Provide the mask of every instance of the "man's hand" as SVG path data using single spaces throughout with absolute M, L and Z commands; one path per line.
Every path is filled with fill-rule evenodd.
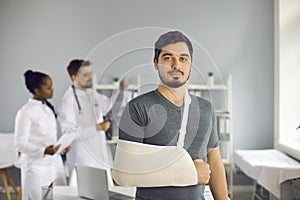
M 65 148 L 62 152 L 62 154 L 66 154 L 67 153 L 71 150 L 71 146 L 69 146 Z
M 111 124 L 109 120 L 104 120 L 103 122 L 96 124 L 96 127 L 97 131 L 105 131 L 109 129 Z
M 208 184 L 210 177 L 210 173 L 211 173 L 210 169 L 209 164 L 205 163 L 202 159 L 195 159 L 194 162 L 195 167 L 196 167 L 198 178 L 198 184 L 201 185 Z
M 44 152 L 44 154 L 53 155 L 56 153 L 61 145 L 60 144 L 54 147 L 53 145 L 51 145 L 47 147 L 46 148 Z

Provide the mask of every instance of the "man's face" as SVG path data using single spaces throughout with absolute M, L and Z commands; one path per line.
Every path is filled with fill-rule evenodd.
M 92 80 L 92 70 L 90 66 L 82 66 L 84 67 L 80 67 L 75 79 L 77 82 L 79 87 L 87 89 L 85 88 L 91 88 L 92 86 L 93 81 Z
M 176 88 L 180 87 L 180 86 L 184 85 L 189 78 L 192 64 L 191 63 L 191 56 L 187 47 L 186 43 L 182 42 L 177 42 L 179 43 L 170 44 L 163 47 L 159 55 L 158 60 L 154 60 L 155 66 L 155 67 L 158 71 L 159 76 L 162 83 L 169 87 Z

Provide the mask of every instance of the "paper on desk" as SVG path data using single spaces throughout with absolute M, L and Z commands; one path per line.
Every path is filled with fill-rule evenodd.
M 59 144 L 61 145 L 57 152 L 55 153 L 57 154 L 61 153 L 64 149 L 71 145 L 74 140 L 75 140 L 75 134 L 63 134 L 56 143 L 55 146 L 59 145 Z

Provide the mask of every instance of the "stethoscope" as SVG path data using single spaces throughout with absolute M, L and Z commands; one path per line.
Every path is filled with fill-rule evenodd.
M 76 86 L 72 85 L 73 94 L 75 98 L 79 112 L 80 115 L 82 113 L 81 109 L 82 110 L 81 106 L 79 102 L 75 87 Z
M 83 114 L 82 109 L 82 108 L 78 99 L 77 92 L 76 94 L 76 89 L 74 85 L 70 86 L 72 87 L 73 93 L 74 96 L 76 101 L 79 112 L 79 114 Z M 96 107 L 98 107 L 98 104 L 96 103 L 93 105 Z

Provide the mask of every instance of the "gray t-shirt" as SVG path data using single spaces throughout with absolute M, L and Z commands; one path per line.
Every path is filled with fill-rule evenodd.
M 119 139 L 163 146 L 176 146 L 179 135 L 183 110 L 183 107 L 177 107 L 169 101 L 156 90 L 155 90 L 138 97 L 129 102 L 124 111 L 119 126 Z M 218 145 L 218 139 L 215 126 L 215 118 L 212 104 L 207 100 L 191 95 L 191 101 L 188 118 L 187 131 L 184 143 L 184 147 L 193 159 L 201 158 L 207 162 L 207 149 L 217 147 Z M 192 185 L 194 186 L 178 187 L 137 187 L 136 199 L 159 200 L 164 199 L 181 200 L 196 200 L 204 199 L 203 193 L 204 189 L 204 185 Z

